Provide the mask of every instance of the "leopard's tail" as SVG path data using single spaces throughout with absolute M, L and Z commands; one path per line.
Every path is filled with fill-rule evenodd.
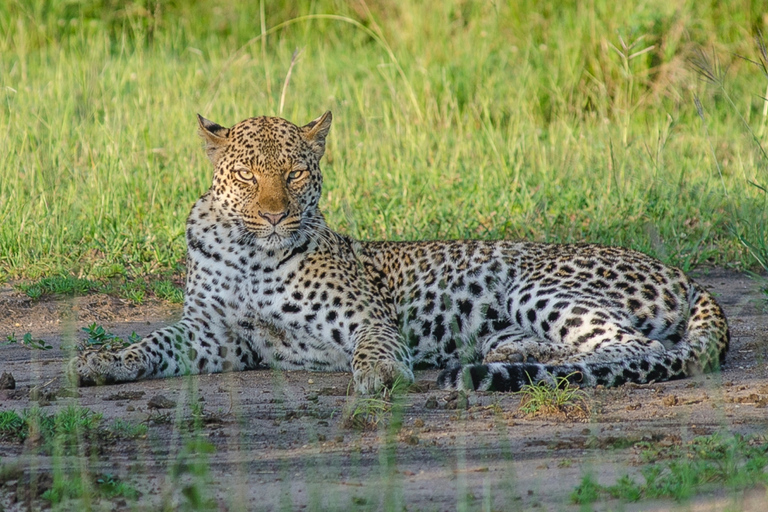
M 664 352 L 653 352 L 629 359 L 606 362 L 578 362 L 555 365 L 535 363 L 497 363 L 458 365 L 445 370 L 438 376 L 438 384 L 444 389 L 467 389 L 497 391 L 519 391 L 526 385 L 544 382 L 554 386 L 561 383 L 562 377 L 572 384 L 584 387 L 604 386 L 608 387 L 617 386 L 630 382 L 640 384 L 679 379 L 718 369 L 724 360 L 731 339 L 724 312 L 708 292 L 695 283 L 691 283 L 688 296 L 690 311 L 686 335 L 672 348 Z

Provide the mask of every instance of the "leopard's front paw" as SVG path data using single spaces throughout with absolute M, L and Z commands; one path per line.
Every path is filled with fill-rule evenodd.
M 414 381 L 414 376 L 410 368 L 406 365 L 400 362 L 392 360 L 380 360 L 372 363 L 363 367 L 355 369 L 353 373 L 354 387 L 356 393 L 366 395 L 373 394 L 400 383 L 409 384 Z
M 83 387 L 133 381 L 139 379 L 145 372 L 134 358 L 126 357 L 125 351 L 117 352 L 105 350 L 89 350 L 72 359 L 68 364 L 67 373 L 69 379 L 72 384 Z M 126 360 L 131 361 L 126 364 Z

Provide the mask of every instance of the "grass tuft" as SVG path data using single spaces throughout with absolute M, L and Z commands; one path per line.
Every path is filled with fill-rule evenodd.
M 521 395 L 522 399 L 518 410 L 529 417 L 543 416 L 551 416 L 585 420 L 589 415 L 590 409 L 586 394 L 577 387 L 570 384 L 568 379 L 575 374 L 554 379 L 555 386 L 542 382 L 535 384 L 525 385 L 517 394 Z
M 350 401 L 346 406 L 342 414 L 342 427 L 347 429 L 358 430 L 376 430 L 383 421 L 385 421 L 392 408 L 392 403 L 382 398 L 366 397 L 352 397 Z

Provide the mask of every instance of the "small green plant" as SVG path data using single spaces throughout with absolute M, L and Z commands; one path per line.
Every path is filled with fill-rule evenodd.
M 633 479 L 627 475 L 623 475 L 615 484 L 605 489 L 612 497 L 632 502 L 639 501 L 642 497 L 642 491 Z M 653 478 L 650 472 L 646 478 L 646 479 Z
M 103 417 L 102 413 L 96 413 L 90 409 L 72 405 L 70 405 L 53 415 L 53 424 L 54 434 L 67 436 L 72 435 L 80 431 L 91 431 L 96 429 L 99 425 Z
M 49 350 L 54 348 L 42 339 L 34 339 L 29 331 L 24 334 L 20 341 L 16 336 L 14 332 L 7 336 L 4 345 L 18 344 L 26 348 L 40 350 Z
M 25 420 L 19 414 L 12 410 L 7 410 L 5 411 L 0 411 L 0 439 L 9 440 L 14 439 L 23 440 L 26 436 L 26 427 Z
M 593 503 L 599 499 L 602 488 L 597 482 L 593 474 L 587 473 L 582 479 L 582 481 L 571 494 L 571 499 L 574 503 L 581 504 L 588 504 Z
M 142 304 L 146 297 L 145 283 L 138 281 L 127 281 L 119 287 L 119 294 L 135 304 Z
M 179 304 L 183 302 L 184 295 L 183 290 L 179 288 L 169 279 L 165 279 L 158 281 L 154 281 L 150 283 L 150 287 L 153 293 L 159 298 L 166 301 Z
M 527 415 L 552 414 L 565 414 L 569 416 L 577 416 L 586 417 L 590 411 L 586 398 L 586 394 L 580 389 L 570 384 L 569 380 L 575 373 L 554 379 L 555 387 L 545 382 L 526 385 L 517 394 L 523 396 L 518 410 Z
M 89 336 L 80 348 L 92 348 L 97 347 L 106 350 L 116 350 L 125 348 L 141 340 L 141 337 L 133 331 L 127 341 L 108 331 L 94 322 L 87 327 L 81 329 Z
M 117 476 L 110 474 L 104 474 L 96 477 L 94 480 L 95 485 L 101 495 L 108 498 L 112 498 L 120 496 L 132 499 L 137 499 L 140 494 L 134 487 L 124 482 Z

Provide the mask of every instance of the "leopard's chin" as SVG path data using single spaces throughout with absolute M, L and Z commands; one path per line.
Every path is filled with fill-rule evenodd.
M 287 236 L 275 232 L 265 233 L 263 229 L 250 229 L 243 223 L 232 233 L 233 237 L 237 244 L 253 248 L 262 251 L 273 251 L 280 250 L 293 245 L 294 232 Z

